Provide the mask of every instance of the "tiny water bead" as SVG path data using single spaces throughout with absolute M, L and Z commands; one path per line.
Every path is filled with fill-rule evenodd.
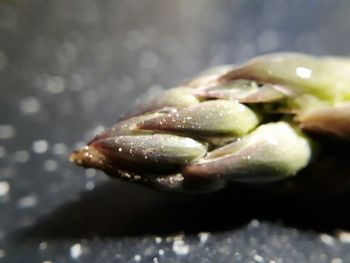
M 142 258 L 141 255 L 137 254 L 133 256 L 135 257 L 133 258 L 135 262 L 140 262 Z
M 327 245 L 332 246 L 335 244 L 335 240 L 333 236 L 326 234 L 320 234 L 320 240 Z
M 41 104 L 38 98 L 34 97 L 30 96 L 32 97 L 27 97 L 22 99 L 20 102 L 19 108 L 21 112 L 28 115 L 31 114 L 37 113 L 41 108 Z
M 179 255 L 187 255 L 189 253 L 190 249 L 189 245 L 187 244 L 186 244 L 184 240 L 175 240 L 173 243 L 172 248 L 175 253 Z
M 13 157 L 15 161 L 16 162 L 20 163 L 24 163 L 28 161 L 30 157 L 30 155 L 28 151 L 24 150 L 19 150 L 14 153 L 14 157 Z
M 52 153 L 56 155 L 63 155 L 67 153 L 68 152 L 68 148 L 65 143 L 57 143 L 52 145 Z
M 202 243 L 206 243 L 210 237 L 210 233 L 206 232 L 202 232 L 198 234 L 200 242 Z
M 10 184 L 6 181 L 0 181 L 0 200 L 7 196 L 8 196 L 10 189 Z
M 49 172 L 53 172 L 57 170 L 58 169 L 58 165 L 57 161 L 56 161 L 52 159 L 47 159 L 49 160 L 45 160 L 43 164 L 44 170 L 48 171 Z
M 89 191 L 93 190 L 95 187 L 95 182 L 93 181 L 87 181 L 85 185 L 85 189 Z
M 70 254 L 72 259 L 79 259 L 83 252 L 83 248 L 81 244 L 77 243 L 73 245 L 70 248 Z
M 350 245 L 350 232 L 345 231 L 341 231 L 338 233 L 338 237 L 340 241 L 344 243 L 349 243 Z
M 0 139 L 2 139 L 4 140 L 12 138 L 15 134 L 15 130 L 14 126 L 13 126 L 9 124 L 0 124 Z
M 38 196 L 35 194 L 33 193 L 21 198 L 17 201 L 18 208 L 23 209 L 31 208 L 36 206 L 38 203 Z
M 39 246 L 39 250 L 41 250 L 42 251 L 47 249 L 48 247 L 48 243 L 44 241 L 42 242 L 40 242 Z
M 32 147 L 34 152 L 40 154 L 45 153 L 48 149 L 49 146 L 47 141 L 45 140 L 36 140 L 38 141 L 34 141 Z
M 60 93 L 64 91 L 66 87 L 65 88 L 65 83 L 63 78 L 56 76 L 51 76 L 47 78 L 46 83 L 46 88 L 49 93 L 56 94 Z

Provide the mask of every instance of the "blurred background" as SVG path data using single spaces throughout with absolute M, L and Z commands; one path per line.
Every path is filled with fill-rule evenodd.
M 129 110 L 133 101 L 146 91 L 172 87 L 211 66 L 240 62 L 263 53 L 282 51 L 296 51 L 319 55 L 350 55 L 350 2 L 320 0 L 233 1 L 219 0 L 212 1 L 112 0 L 59 0 L 0 0 L 0 262 L 219 262 L 264 262 L 275 263 L 298 262 L 350 262 L 350 218 L 346 215 L 348 200 L 337 202 L 302 203 L 277 200 L 241 187 L 224 192 L 201 196 L 187 196 L 162 193 L 107 178 L 102 172 L 78 168 L 68 162 L 68 153 L 110 125 L 122 114 Z

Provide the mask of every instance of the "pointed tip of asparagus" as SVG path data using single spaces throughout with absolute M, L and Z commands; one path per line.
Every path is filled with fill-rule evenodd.
M 69 159 L 72 162 L 80 166 L 87 167 L 97 168 L 101 168 L 101 167 L 105 161 L 105 156 L 93 146 L 89 145 L 91 146 L 85 146 L 77 150 L 76 150 L 70 154 Z

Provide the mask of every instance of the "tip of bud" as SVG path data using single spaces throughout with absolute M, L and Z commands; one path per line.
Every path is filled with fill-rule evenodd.
M 78 150 L 76 150 L 69 155 L 69 161 L 79 165 L 82 164 L 83 155 L 84 149 L 86 147 L 82 148 Z
M 101 168 L 105 160 L 105 156 L 99 152 L 96 148 L 90 145 L 91 146 L 86 146 L 72 152 L 69 157 L 69 160 L 74 163 L 80 166 L 97 168 Z

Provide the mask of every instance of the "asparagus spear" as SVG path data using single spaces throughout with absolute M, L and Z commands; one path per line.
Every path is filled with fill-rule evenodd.
M 219 67 L 206 71 L 191 81 L 163 92 L 154 97 L 146 99 L 138 108 L 88 143 L 87 146 L 72 153 L 70 159 L 80 166 L 97 168 L 102 170 L 111 176 L 165 190 L 204 192 L 221 189 L 229 182 L 241 182 L 259 184 L 287 180 L 299 174 L 304 169 L 317 160 L 320 147 L 316 149 L 314 141 L 322 145 L 317 134 L 345 141 L 350 140 L 350 60 L 333 57 L 317 57 L 295 53 L 283 53 L 266 55 L 253 59 L 242 65 L 231 65 Z

